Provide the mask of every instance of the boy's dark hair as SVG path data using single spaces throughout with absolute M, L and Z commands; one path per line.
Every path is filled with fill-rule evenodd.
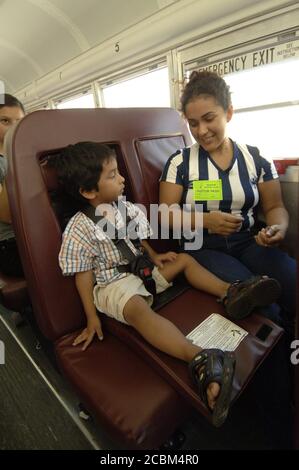
M 8 94 L 0 94 L 0 109 L 4 107 L 19 107 L 23 112 L 25 115 L 25 109 L 22 103 L 17 98 L 12 95 Z
M 80 194 L 80 190 L 90 191 L 94 190 L 98 190 L 98 181 L 103 169 L 103 164 L 112 158 L 116 158 L 114 150 L 105 145 L 93 142 L 81 142 L 65 147 L 54 159 L 50 159 L 50 165 L 56 169 L 60 187 L 68 196 L 82 203 L 87 203 L 86 199 Z
M 77 212 L 85 209 L 89 204 L 88 200 L 80 194 L 80 189 L 89 191 L 94 189 L 98 190 L 98 183 L 103 167 L 104 162 L 116 157 L 114 150 L 105 145 L 92 142 L 80 142 L 74 145 L 70 145 L 63 149 L 58 153 L 49 157 L 48 161 L 48 165 L 56 170 L 59 184 L 58 189 L 50 193 L 51 203 L 59 222 L 62 232 L 69 221 Z
M 231 104 L 231 95 L 229 87 L 226 83 L 223 78 L 216 73 L 207 71 L 193 71 L 190 76 L 189 82 L 186 85 L 183 91 L 181 98 L 181 109 L 185 115 L 187 104 L 195 98 L 199 97 L 199 95 L 206 95 L 213 96 L 216 100 L 223 108 L 226 112 Z

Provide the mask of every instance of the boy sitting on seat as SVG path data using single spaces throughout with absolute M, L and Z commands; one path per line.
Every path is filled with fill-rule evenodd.
M 97 309 L 109 316 L 136 329 L 151 345 L 168 354 L 189 363 L 190 372 L 193 379 L 198 386 L 201 397 L 213 413 L 213 424 L 220 427 L 228 414 L 235 362 L 234 353 L 212 349 L 203 350 L 189 341 L 173 323 L 156 313 L 150 308 L 154 297 L 146 289 L 142 279 L 128 270 L 124 272 L 120 267 L 128 266 L 129 260 L 125 258 L 111 238 L 86 213 L 86 207 L 95 209 L 102 204 L 109 205 L 109 221 L 118 231 L 127 225 L 115 201 L 123 194 L 126 180 L 119 174 L 115 154 L 112 149 L 104 145 L 90 142 L 82 142 L 65 148 L 54 161 L 61 187 L 73 200 L 78 202 L 78 211 L 70 220 L 64 232 L 59 258 L 60 266 L 64 275 L 75 275 L 75 281 L 87 319 L 87 326 L 75 340 L 74 345 L 83 344 L 83 351 L 87 348 L 95 336 L 102 340 L 103 334 Z M 226 311 L 231 318 L 240 318 L 248 315 L 254 307 L 271 303 L 279 296 L 279 285 L 274 279 L 258 276 L 244 282 L 236 282 L 231 285 L 214 276 L 187 254 L 170 252 L 158 254 L 154 251 L 146 240 L 151 234 L 150 226 L 143 212 L 135 205 L 129 202 L 124 202 L 128 217 L 137 224 L 137 232 L 143 249 L 155 266 L 152 273 L 157 293 L 163 292 L 180 273 L 184 274 L 188 282 L 195 288 L 209 293 L 223 299 Z M 142 253 L 126 235 L 125 241 L 131 252 L 139 257 Z

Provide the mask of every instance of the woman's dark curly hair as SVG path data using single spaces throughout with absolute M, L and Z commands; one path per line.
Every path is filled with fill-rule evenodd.
M 181 109 L 185 115 L 186 107 L 188 103 L 201 95 L 213 96 L 219 105 L 221 105 L 226 112 L 231 103 L 231 94 L 228 86 L 222 77 L 217 74 L 213 72 L 207 71 L 193 71 L 190 76 L 190 78 L 183 91 L 181 98 Z

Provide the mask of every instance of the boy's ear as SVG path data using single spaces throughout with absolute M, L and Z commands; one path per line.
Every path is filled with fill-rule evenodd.
M 81 188 L 80 187 L 79 191 L 81 195 L 85 198 L 89 200 L 93 200 L 96 196 L 96 191 L 94 190 L 88 191 Z

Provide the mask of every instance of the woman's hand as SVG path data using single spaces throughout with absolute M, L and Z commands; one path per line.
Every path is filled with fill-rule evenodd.
M 278 246 L 284 238 L 285 236 L 286 230 L 281 226 L 277 224 L 276 225 L 272 225 L 261 229 L 255 237 L 256 243 L 261 246 L 269 247 Z
M 204 227 L 208 229 L 210 233 L 214 233 L 220 235 L 227 236 L 240 230 L 244 219 L 241 215 L 235 215 L 219 211 L 212 211 L 209 213 L 205 214 L 205 218 Z
M 177 257 L 177 253 L 173 252 L 165 252 L 167 253 L 157 254 L 151 258 L 154 264 L 159 268 L 163 268 L 164 264 L 163 263 L 164 261 L 168 261 L 170 262 L 175 261 Z
M 83 342 L 84 342 L 84 344 L 81 351 L 85 351 L 92 341 L 95 334 L 97 335 L 99 340 L 103 340 L 103 336 L 101 324 L 100 320 L 97 315 L 91 319 L 88 320 L 87 326 L 78 337 L 76 337 L 73 343 L 73 346 L 75 346 Z

